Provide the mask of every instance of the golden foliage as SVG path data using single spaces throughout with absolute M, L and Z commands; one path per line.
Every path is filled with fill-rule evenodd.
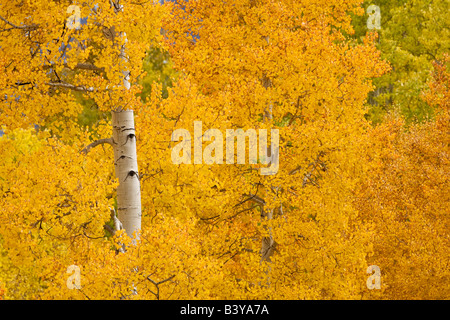
M 78 3 L 89 22 L 78 30 L 65 28 L 67 1 L 32 2 L 12 1 L 2 6 L 2 34 L 0 40 L 0 65 L 5 71 L 0 84 L 3 99 L 0 120 L 7 133 L 0 140 L 0 296 L 9 299 L 293 299 L 448 298 L 448 123 L 448 86 L 437 76 L 425 98 L 444 107 L 444 115 L 433 122 L 404 131 L 402 120 L 395 119 L 373 129 L 365 119 L 367 94 L 373 89 L 371 80 L 390 70 L 374 45 L 378 34 L 368 33 L 361 45 L 355 45 L 343 35 L 352 32 L 349 12 L 361 13 L 360 0 L 306 1 L 226 1 L 201 0 L 161 5 L 137 1 L 121 1 L 125 10 L 116 14 L 107 1 Z M 103 227 L 110 222 L 110 208 L 114 207 L 115 178 L 111 147 L 96 147 L 87 155 L 80 152 L 92 139 L 109 136 L 111 124 L 107 117 L 95 124 L 92 132 L 80 127 L 74 120 L 83 109 L 75 98 L 74 89 L 95 102 L 102 113 L 120 106 L 134 109 L 142 199 L 142 233 L 135 245 L 121 230 L 112 235 Z M 207 129 L 278 129 L 280 133 L 280 166 L 277 175 L 259 175 L 260 164 L 172 164 L 170 136 L 175 129 L 184 128 L 193 133 L 193 121 L 202 121 L 204 133 Z M 145 52 L 150 45 L 166 49 L 179 75 L 165 100 L 161 94 L 162 86 L 155 83 L 146 102 L 139 99 L 139 80 Z M 382 271 L 382 289 L 371 291 L 366 287 L 367 266 L 377 264 Z M 67 268 L 72 265 L 80 266 L 82 288 L 69 290 Z M 270 261 L 261 259 L 261 242 L 271 236 L 277 244 Z M 103 36 L 112 27 L 127 34 L 127 60 L 118 59 L 124 37 Z M 130 70 L 131 91 L 123 89 L 123 69 Z M 30 124 L 40 124 L 40 130 L 29 129 Z M 267 212 L 273 212 L 273 219 L 266 219 Z

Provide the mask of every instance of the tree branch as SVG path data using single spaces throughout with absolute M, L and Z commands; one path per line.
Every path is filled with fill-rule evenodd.
M 148 277 L 147 275 L 147 280 L 148 280 L 153 284 L 155 285 L 157 293 L 156 291 L 156 293 L 149 289 L 148 290 L 153 294 L 154 294 L 158 301 L 160 298 L 160 294 L 159 296 L 160 291 L 159 289 L 159 285 L 165 282 L 172 280 L 175 276 L 176 275 L 173 275 L 166 279 L 158 282 L 156 282 L 150 278 L 150 274 Z
M 112 147 L 114 143 L 114 142 L 112 138 L 107 138 L 103 139 L 100 139 L 93 142 L 84 148 L 81 152 L 85 154 L 87 154 L 90 150 L 92 148 L 97 146 L 101 144 L 105 144 L 106 143 L 111 145 Z
M 75 69 L 94 70 L 92 71 L 103 71 L 106 70 L 102 67 L 98 67 L 93 64 L 89 63 L 78 63 L 75 67 Z M 67 66 L 66 63 L 65 66 Z
M 110 212 L 111 218 L 113 221 L 114 227 L 112 227 L 106 224 L 102 227 L 112 234 L 113 237 L 116 233 L 116 232 L 123 229 L 123 226 L 119 219 L 117 217 L 116 212 L 114 208 L 110 208 Z M 120 253 L 124 253 L 126 250 L 125 245 L 119 242 L 118 241 L 118 245 L 121 247 L 118 249 L 116 249 L 116 254 L 120 252 Z
M 119 219 L 118 220 L 116 212 L 114 208 L 112 208 L 110 209 L 111 213 L 111 218 L 113 219 L 114 223 L 114 228 L 115 232 L 116 232 L 123 229 L 123 226 Z
M 58 83 L 47 83 L 47 85 L 55 87 L 61 87 L 70 89 L 76 91 L 83 91 L 94 92 L 94 88 L 92 87 L 88 88 L 84 86 L 79 86 L 71 84 L 60 82 L 56 82 Z
M 13 27 L 17 29 L 26 30 L 28 31 L 37 29 L 38 26 L 36 25 L 29 25 L 31 26 L 26 25 L 22 26 L 18 26 L 10 22 L 1 16 L 0 15 L 0 20 L 4 21 L 4 22 Z
M 112 235 L 114 235 L 115 231 L 111 226 L 105 224 L 103 227 Z
M 83 63 L 78 63 L 73 69 L 91 70 L 94 71 L 103 71 L 106 70 L 102 67 L 98 67 L 91 63 L 85 62 Z M 52 68 L 55 66 L 53 65 L 47 65 L 42 68 L 46 69 Z M 64 64 L 64 67 L 69 68 L 68 64 Z
M 264 200 L 265 199 L 263 199 L 255 194 L 254 195 L 248 194 L 244 194 L 244 196 L 250 197 L 241 203 L 248 201 L 250 201 L 254 202 L 259 205 L 264 206 L 266 204 Z

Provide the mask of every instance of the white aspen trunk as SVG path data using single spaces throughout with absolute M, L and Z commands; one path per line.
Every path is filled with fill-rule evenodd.
M 117 218 L 128 236 L 133 237 L 137 240 L 139 239 L 141 226 L 141 206 L 140 185 L 137 161 L 136 143 L 136 139 L 134 123 L 134 112 L 131 110 L 124 110 L 119 106 L 116 110 L 112 112 L 113 140 L 114 153 L 115 175 L 119 182 L 117 190 Z M 119 37 L 124 39 L 124 43 L 121 48 L 119 56 L 122 60 L 126 60 L 126 48 L 127 38 L 125 32 L 119 32 Z M 110 4 L 116 14 L 120 11 L 123 11 L 123 6 L 117 1 L 110 0 Z M 124 87 L 129 90 L 130 84 L 127 70 L 122 70 Z M 110 32 L 115 33 L 114 29 Z
M 137 161 L 136 142 L 136 138 L 134 124 L 134 113 L 132 110 L 112 111 L 113 140 L 115 172 L 116 178 L 118 178 L 119 184 L 117 191 L 118 218 L 124 228 L 127 235 L 131 237 L 135 235 L 138 240 L 141 227 L 141 206 L 140 185 Z

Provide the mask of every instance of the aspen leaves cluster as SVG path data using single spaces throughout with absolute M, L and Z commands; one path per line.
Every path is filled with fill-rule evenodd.
M 123 10 L 111 10 L 111 1 L 13 1 L 0 3 L 0 97 L 0 122 L 5 134 L 0 139 L 0 299 L 401 299 L 448 298 L 448 156 L 448 58 L 439 59 L 422 99 L 439 110 L 435 119 L 406 128 L 402 119 L 391 114 L 382 125 L 373 128 L 367 118 L 367 97 L 374 88 L 372 81 L 392 70 L 377 48 L 378 34 L 370 29 L 360 43 L 349 38 L 354 31 L 350 14 L 365 15 L 360 1 L 254 0 L 164 2 L 119 0 Z M 199 162 L 174 163 L 172 135 L 177 129 L 194 137 L 194 122 L 202 122 L 201 135 L 213 128 L 225 134 L 229 130 L 278 131 L 278 171 L 272 175 L 259 174 L 268 163 L 249 161 L 227 161 L 224 151 L 222 164 Z M 120 108 L 133 111 L 141 205 L 140 239 L 132 239 L 115 225 L 109 210 L 117 208 L 118 181 L 114 169 L 114 150 L 108 143 L 82 151 L 95 140 L 112 136 L 111 111 Z M 145 75 L 145 53 L 156 48 L 170 57 L 170 88 L 154 80 L 148 90 L 148 79 L 156 79 L 155 74 Z M 381 269 L 381 281 L 374 290 L 367 289 L 367 267 L 374 265 Z M 67 28 L 70 4 L 80 7 L 81 22 L 78 28 Z M 67 287 L 68 266 L 77 266 L 80 285 L 71 289 Z M 87 126 L 79 122 L 90 110 L 97 116 Z M 123 88 L 123 70 L 127 70 L 131 89 Z M 126 34 L 126 57 L 120 57 L 125 40 L 120 34 Z M 251 151 L 246 137 L 246 160 Z M 210 143 L 203 136 L 202 151 Z

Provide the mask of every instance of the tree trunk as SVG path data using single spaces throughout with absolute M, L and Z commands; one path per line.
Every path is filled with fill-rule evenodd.
M 273 254 L 276 244 L 274 240 L 272 234 L 270 226 L 269 229 L 269 236 L 266 236 L 262 238 L 261 252 L 261 262 L 265 261 L 270 262 L 272 262 L 270 258 Z M 273 218 L 273 209 L 272 209 L 265 211 L 265 216 L 262 217 L 268 220 L 274 219 Z
M 136 143 L 136 139 L 134 123 L 134 112 L 131 110 L 123 110 L 120 106 L 114 111 L 112 111 L 113 141 L 114 153 L 115 175 L 119 182 L 117 190 L 117 218 L 128 236 L 135 237 L 134 243 L 139 239 L 141 226 L 141 206 L 140 185 L 137 161 Z M 125 32 L 118 32 L 118 36 L 124 38 L 124 44 L 121 48 L 119 58 L 126 60 L 126 49 L 127 37 Z M 123 10 L 123 6 L 119 4 L 119 1 L 110 0 L 110 5 L 116 14 Z M 129 75 L 127 70 L 122 70 L 123 76 L 123 85 L 126 89 L 130 89 Z M 113 38 L 117 35 L 114 26 L 109 30 Z
M 261 250 L 261 258 L 260 263 L 265 262 L 272 263 L 270 258 L 273 254 L 275 249 L 276 243 L 272 235 L 272 231 L 270 227 L 268 229 L 270 235 L 262 237 Z M 273 105 L 272 100 L 264 111 L 263 119 L 264 123 L 266 120 L 271 121 L 273 120 Z M 269 220 L 273 219 L 274 209 L 267 209 L 263 206 L 261 210 L 261 218 Z M 262 84 L 266 89 L 272 86 L 272 83 L 269 77 L 263 73 Z M 270 276 L 271 267 L 270 264 L 266 267 L 268 268 L 265 272 L 267 276 L 266 286 L 270 287 L 271 283 Z M 273 161 L 272 153 L 276 151 L 271 149 L 272 143 L 267 145 L 267 154 L 270 154 L 271 161 Z M 270 37 L 268 35 L 265 39 L 268 45 L 270 42 Z
M 134 114 L 132 110 L 124 110 L 120 111 L 113 111 L 112 116 L 115 174 L 118 179 L 119 183 L 117 190 L 118 219 L 122 223 L 127 235 L 131 237 L 135 234 L 137 240 L 139 238 L 139 234 L 141 227 L 141 207 L 140 184 L 138 171 L 136 145 L 136 140 L 134 124 Z

